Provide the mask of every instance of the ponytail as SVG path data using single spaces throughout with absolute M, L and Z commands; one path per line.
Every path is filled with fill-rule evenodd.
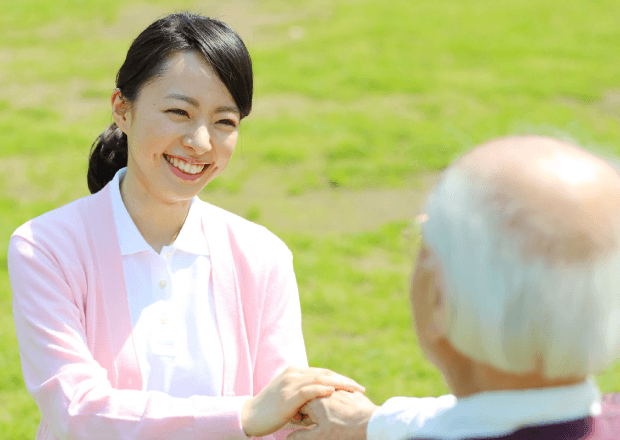
M 128 151 L 127 136 L 117 127 L 116 123 L 112 123 L 94 142 L 91 148 L 87 177 L 87 181 L 89 190 L 93 194 L 101 190 L 107 183 L 111 181 L 118 170 L 127 166 L 127 159 Z

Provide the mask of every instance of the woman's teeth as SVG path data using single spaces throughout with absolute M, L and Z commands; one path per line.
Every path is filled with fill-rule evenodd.
M 205 166 L 204 164 L 200 165 L 190 164 L 177 158 L 173 158 L 168 156 L 164 156 L 167 161 L 173 166 L 178 169 L 188 174 L 197 174 L 204 170 Z

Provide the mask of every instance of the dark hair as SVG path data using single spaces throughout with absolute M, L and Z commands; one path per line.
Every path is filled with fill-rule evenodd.
M 143 86 L 157 77 L 163 75 L 168 61 L 172 55 L 181 52 L 194 51 L 203 55 L 206 61 L 210 65 L 227 88 L 239 109 L 242 118 L 250 113 L 252 104 L 253 84 L 252 66 L 250 56 L 241 38 L 230 26 L 218 20 L 188 13 L 169 15 L 156 21 L 146 28 L 133 42 L 129 49 L 125 60 L 116 77 L 116 85 L 125 101 L 130 105 L 136 101 Z M 95 193 L 102 189 L 113 177 L 117 171 L 127 165 L 127 136 L 113 123 L 96 139 L 91 148 L 87 178 L 88 186 L 91 193 Z

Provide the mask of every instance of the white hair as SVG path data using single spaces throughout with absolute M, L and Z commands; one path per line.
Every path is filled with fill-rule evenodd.
M 428 216 L 421 228 L 423 240 L 439 261 L 445 286 L 447 312 L 448 338 L 455 349 L 478 361 L 512 373 L 532 372 L 541 365 L 546 378 L 576 377 L 595 373 L 605 368 L 620 355 L 620 253 L 617 245 L 609 245 L 606 252 L 596 252 L 593 258 L 578 260 L 550 259 L 541 254 L 527 255 L 523 251 L 529 232 L 516 228 L 508 229 L 504 226 L 522 212 L 523 203 L 513 199 L 497 200 L 497 188 L 457 167 L 450 167 L 429 196 L 423 212 Z M 553 224 L 544 224 L 543 218 L 535 220 L 552 242 L 554 237 Z M 617 244 L 620 240 L 616 229 L 611 240 Z

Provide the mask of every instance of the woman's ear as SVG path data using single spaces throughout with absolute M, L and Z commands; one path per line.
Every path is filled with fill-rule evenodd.
M 129 112 L 129 106 L 128 104 L 122 95 L 119 89 L 115 89 L 111 96 L 112 116 L 117 126 L 127 135 L 128 121 L 127 116 Z

